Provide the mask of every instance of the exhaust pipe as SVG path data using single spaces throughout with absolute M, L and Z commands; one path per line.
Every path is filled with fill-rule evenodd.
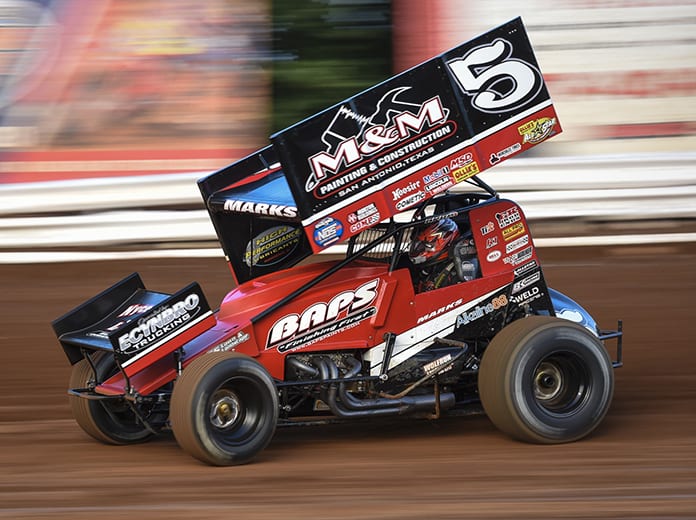
M 322 398 L 335 416 L 343 418 L 376 417 L 402 415 L 423 411 L 432 411 L 437 406 L 438 400 L 437 396 L 433 395 L 405 396 L 397 399 L 382 398 L 360 399 L 347 392 L 345 383 L 330 383 L 328 387 L 322 390 Z M 338 368 L 331 360 L 319 359 L 319 370 L 322 380 L 335 380 L 340 378 Z M 447 392 L 439 395 L 439 406 L 442 410 L 450 408 L 455 404 L 455 393 Z M 353 365 L 344 378 L 356 377 L 360 370 L 360 363 L 353 358 Z

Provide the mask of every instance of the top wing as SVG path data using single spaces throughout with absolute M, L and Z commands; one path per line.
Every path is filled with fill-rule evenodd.
M 198 182 L 217 232 L 238 282 L 287 266 L 346 239 L 465 180 L 561 132 L 558 119 L 521 19 L 517 18 L 368 89 L 271 136 L 272 144 Z

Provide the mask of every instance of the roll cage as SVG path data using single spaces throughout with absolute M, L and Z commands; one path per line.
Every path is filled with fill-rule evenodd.
M 445 218 L 450 218 L 459 223 L 465 221 L 469 211 L 475 207 L 498 200 L 499 196 L 495 190 L 479 179 L 472 178 L 471 183 L 483 188 L 483 192 L 444 193 L 419 204 L 413 212 L 409 212 L 410 220 L 400 222 L 397 218 L 405 214 L 397 215 L 354 236 L 348 242 L 344 258 L 334 264 L 321 274 L 255 316 L 250 320 L 255 323 L 274 312 L 347 266 L 358 261 L 376 262 L 388 265 L 389 272 L 409 266 L 405 257 L 413 230 L 423 225 Z

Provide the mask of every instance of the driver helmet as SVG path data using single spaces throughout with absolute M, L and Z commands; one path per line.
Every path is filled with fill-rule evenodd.
M 448 218 L 444 218 L 421 229 L 416 233 L 410 246 L 409 257 L 414 264 L 427 264 L 436 262 L 447 258 L 450 245 L 461 235 L 455 222 Z

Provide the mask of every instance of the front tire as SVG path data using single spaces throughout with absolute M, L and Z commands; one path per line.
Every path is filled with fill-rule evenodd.
M 175 384 L 170 406 L 170 421 L 174 435 L 181 448 L 196 458 L 209 464 L 221 466 L 244 464 L 266 447 L 275 432 L 278 414 L 278 397 L 274 382 L 263 366 L 248 356 L 233 352 L 207 353 L 194 360 L 185 369 Z
M 502 431 L 519 440 L 536 443 L 551 444 L 575 441 L 589 434 L 598 426 L 606 414 L 611 402 L 614 384 L 612 363 L 602 343 L 582 326 L 559 318 L 543 316 L 530 316 L 511 323 L 495 336 L 484 352 L 479 373 L 479 394 L 485 411 L 493 423 Z
M 80 427 L 88 434 L 97 440 L 106 444 L 122 445 L 140 443 L 148 440 L 154 435 L 152 431 L 145 427 L 138 418 L 128 402 L 122 399 L 106 400 L 91 400 L 81 397 L 70 395 L 69 400 L 73 416 Z M 104 381 L 117 372 L 117 367 L 113 356 L 106 352 L 97 352 L 91 355 L 91 359 L 96 369 L 96 377 L 87 359 L 83 359 L 73 365 L 69 384 L 70 388 L 86 388 L 91 384 Z

